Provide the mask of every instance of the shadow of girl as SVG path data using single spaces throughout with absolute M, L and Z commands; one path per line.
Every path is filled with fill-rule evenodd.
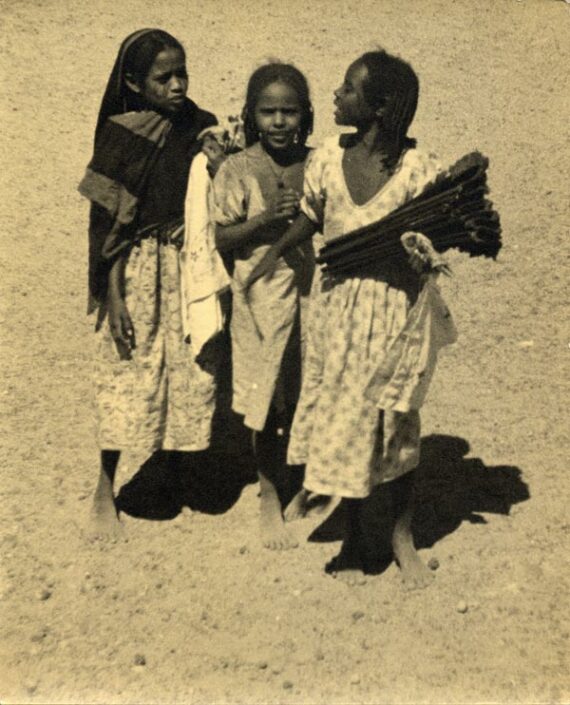
M 530 496 L 528 485 L 521 479 L 522 471 L 514 466 L 487 466 L 478 458 L 466 458 L 471 446 L 465 439 L 446 435 L 431 435 L 422 439 L 421 456 L 416 478 L 416 504 L 413 526 L 414 540 L 417 548 L 430 548 L 444 537 L 452 533 L 465 521 L 484 524 L 486 520 L 481 513 L 492 513 L 508 515 L 513 505 L 528 500 Z M 392 515 L 388 494 L 381 484 L 370 496 L 365 504 L 362 519 L 367 552 L 372 573 L 382 573 L 392 561 L 391 538 L 393 527 Z M 336 541 L 342 539 L 342 502 L 333 513 L 311 533 L 309 540 L 319 542 Z

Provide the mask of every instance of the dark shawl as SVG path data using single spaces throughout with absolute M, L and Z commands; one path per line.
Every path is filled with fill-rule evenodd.
M 133 33 L 122 44 L 105 92 L 97 122 L 94 154 L 79 188 L 80 193 L 91 201 L 89 232 L 89 290 L 88 313 L 92 312 L 105 301 L 109 271 L 115 258 L 129 249 L 136 241 L 136 221 L 138 202 L 144 192 L 149 176 L 172 127 L 171 119 L 153 110 L 133 110 L 129 102 L 129 92 L 123 81 L 123 64 L 126 51 L 148 33 L 156 31 L 147 29 Z M 216 122 L 214 116 L 202 110 L 188 99 L 175 120 L 182 119 L 196 138 L 200 131 Z

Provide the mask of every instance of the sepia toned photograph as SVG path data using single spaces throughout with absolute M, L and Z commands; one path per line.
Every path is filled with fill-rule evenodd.
M 2 97 L 0 215 L 4 236 L 0 250 L 2 497 L 0 585 L 0 705 L 563 705 L 570 702 L 568 519 L 569 361 L 570 0 L 201 0 L 0 0 Z

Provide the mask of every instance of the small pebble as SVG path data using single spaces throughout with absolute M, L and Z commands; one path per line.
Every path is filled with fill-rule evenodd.
M 34 681 L 28 681 L 23 684 L 25 689 L 29 695 L 33 695 L 37 690 L 38 686 L 38 682 Z
M 317 650 L 315 654 L 315 658 L 317 661 L 321 661 L 324 660 L 325 657 L 323 651 L 319 650 Z
M 37 593 L 37 596 L 38 600 L 42 601 L 46 601 L 47 600 L 52 596 L 52 592 L 49 590 L 44 588 Z
M 264 670 L 267 669 L 268 665 L 268 663 L 264 661 L 260 661 L 262 662 L 259 662 L 258 667 L 260 670 Z
M 354 622 L 355 622 L 361 619 L 365 616 L 365 613 L 359 610 L 352 613 L 352 618 Z
M 43 627 L 43 628 L 34 633 L 31 638 L 31 641 L 37 643 L 43 641 L 47 636 L 49 632 L 49 628 L 47 627 Z
M 350 679 L 350 684 L 353 685 L 358 685 L 360 682 L 360 676 L 357 674 L 353 674 Z
M 434 557 L 431 557 L 428 562 L 428 566 L 430 570 L 435 571 L 440 567 L 440 564 L 438 559 Z
M 137 666 L 145 666 L 147 662 L 145 656 L 142 654 L 135 654 L 133 661 L 134 665 Z
M 468 610 L 468 606 L 466 602 L 464 601 L 459 601 L 456 606 L 456 611 L 463 614 L 467 612 Z
M 244 545 L 240 547 L 239 552 L 242 556 L 243 555 L 247 553 L 248 553 L 248 547 Z
M 283 682 L 283 689 L 289 690 L 293 688 L 294 686 L 294 685 L 291 681 L 287 680 Z

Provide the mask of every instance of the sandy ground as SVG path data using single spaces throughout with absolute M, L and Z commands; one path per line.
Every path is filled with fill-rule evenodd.
M 569 701 L 567 595 L 568 519 L 565 496 L 568 431 L 567 239 L 568 235 L 568 85 L 570 6 L 557 0 L 408 0 L 333 0 L 158 2 L 135 0 L 2 0 L 2 154 L 10 156 L 1 173 L 2 402 L 5 413 L 2 455 L 0 703 L 556 703 Z M 460 331 L 460 341 L 443 355 L 424 415 L 421 497 L 414 533 L 423 557 L 439 560 L 434 585 L 420 593 L 402 593 L 395 565 L 353 590 L 323 574 L 323 565 L 339 548 L 338 521 L 314 516 L 294 525 L 301 547 L 283 556 L 260 550 L 257 534 L 258 499 L 244 439 L 232 418 L 221 419 L 220 430 L 232 439 L 228 455 L 217 454 L 209 468 L 191 468 L 195 489 L 186 500 L 195 511 L 188 517 L 166 500 L 161 468 L 130 457 L 118 477 L 129 542 L 108 547 L 84 541 L 84 528 L 98 470 L 91 409 L 92 326 L 85 316 L 87 207 L 75 190 L 89 157 L 96 110 L 120 40 L 135 28 L 156 25 L 174 32 L 188 48 L 192 98 L 221 116 L 239 111 L 248 74 L 267 55 L 294 60 L 310 78 L 317 116 L 315 141 L 334 131 L 330 96 L 351 59 L 378 43 L 410 60 L 421 74 L 422 94 L 414 134 L 448 163 L 475 147 L 490 155 L 492 197 L 502 215 L 505 245 L 497 263 L 452 256 L 455 277 L 444 285 Z

